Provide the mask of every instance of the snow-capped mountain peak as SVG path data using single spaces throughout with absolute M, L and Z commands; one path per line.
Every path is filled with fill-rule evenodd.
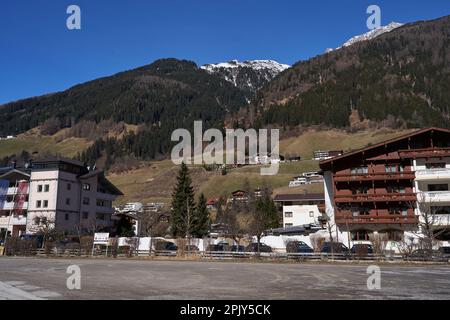
M 212 74 L 218 74 L 228 81 L 239 87 L 253 91 L 255 91 L 273 79 L 277 75 L 291 66 L 271 60 L 251 60 L 240 62 L 237 60 L 232 60 L 232 61 L 213 64 L 207 64 L 201 67 L 204 70 Z
M 351 38 L 340 47 L 336 48 L 335 50 L 341 49 L 343 47 L 347 47 L 352 45 L 358 42 L 370 40 L 375 38 L 381 35 L 382 34 L 389 32 L 399 27 L 403 26 L 403 23 L 392 22 L 388 24 L 389 25 L 379 27 L 368 32 Z M 326 52 L 334 51 L 333 50 L 333 49 L 327 49 Z

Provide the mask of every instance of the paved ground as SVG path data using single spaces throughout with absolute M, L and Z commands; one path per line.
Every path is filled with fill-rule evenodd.
M 170 261 L 102 260 L 16 258 L 0 257 L 0 299 L 195 299 L 369 299 L 450 299 L 450 266 L 407 266 L 381 265 L 381 290 L 367 290 L 367 266 L 351 265 L 252 263 L 210 262 Z M 66 283 L 68 277 L 67 268 L 71 265 L 79 265 L 81 272 L 81 290 L 68 290 Z

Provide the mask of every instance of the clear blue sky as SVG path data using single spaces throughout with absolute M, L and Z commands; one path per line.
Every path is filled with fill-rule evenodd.
M 371 3 L 381 6 L 383 26 L 391 21 L 406 22 L 431 19 L 450 14 L 449 0 L 408 1 L 404 0 L 387 1 L 345 0 L 313 1 L 291 0 L 122 0 L 38 0 L 0 1 L 0 104 L 22 98 L 63 90 L 75 84 L 147 64 L 159 58 L 172 57 L 188 59 L 200 64 L 232 60 L 271 59 L 290 64 L 323 53 L 326 48 L 339 46 L 352 36 L 366 32 L 367 8 Z M 69 31 L 66 27 L 66 9 L 71 4 L 80 5 L 82 14 L 82 31 Z

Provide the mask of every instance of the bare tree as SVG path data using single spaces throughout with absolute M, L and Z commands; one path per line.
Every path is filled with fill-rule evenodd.
M 437 204 L 430 199 L 429 200 L 423 192 L 418 197 L 418 206 L 419 216 L 418 231 L 413 233 L 419 238 L 419 245 L 420 249 L 423 249 L 425 254 L 426 254 L 426 258 L 431 258 L 434 246 L 438 241 L 437 239 L 445 232 L 445 228 L 442 228 L 443 225 L 448 225 L 450 221 L 447 214 L 446 219 L 442 219 L 441 215 L 437 214 L 437 211 L 439 207 Z
M 144 209 L 137 213 L 138 225 L 137 235 L 150 237 L 149 251 L 149 255 L 153 254 L 152 253 L 153 241 L 153 237 L 160 234 L 163 231 L 167 231 L 168 226 L 167 222 L 171 212 L 158 210 L 154 211 Z
M 45 247 L 45 243 L 51 238 L 51 236 L 55 235 L 55 220 L 54 218 L 50 218 L 46 216 L 34 216 L 33 221 L 32 232 L 43 236 L 43 240 L 42 247 L 43 249 Z

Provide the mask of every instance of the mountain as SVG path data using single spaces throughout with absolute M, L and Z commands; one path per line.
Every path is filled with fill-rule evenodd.
M 276 124 L 288 126 L 324 124 L 335 127 L 347 127 L 353 124 L 365 124 L 386 122 L 393 126 L 421 127 L 433 125 L 450 127 L 450 15 L 435 20 L 411 23 L 384 33 L 366 41 L 353 42 L 353 44 L 298 63 L 278 76 L 259 92 L 255 104 L 260 115 L 258 121 L 259 125 Z
M 213 64 L 208 64 L 201 67 L 209 73 L 218 75 L 231 83 L 237 87 L 250 92 L 254 93 L 268 83 L 280 73 L 290 67 L 289 65 L 279 63 L 272 60 L 256 60 L 240 62 L 236 60 L 233 60 L 228 62 Z
M 211 74 L 200 68 L 194 62 L 172 59 L 162 59 L 143 67 L 81 84 L 62 92 L 18 101 L 0 106 L 0 136 L 18 134 L 43 124 L 50 119 L 56 118 L 62 128 L 72 126 L 82 121 L 92 121 L 96 123 L 110 119 L 117 123 L 121 121 L 130 124 L 157 125 L 166 129 L 184 127 L 188 124 L 192 125 L 194 119 L 203 119 L 207 125 L 220 125 L 225 115 L 236 110 L 247 103 L 248 97 L 245 92 L 217 75 Z
M 404 25 L 405 24 L 395 22 L 391 22 L 391 23 L 385 26 L 383 26 L 379 27 L 361 35 L 355 36 L 350 39 L 341 46 L 335 49 L 328 49 L 327 52 L 332 52 L 330 51 L 341 49 L 341 48 L 350 46 L 358 42 L 371 40 L 383 34 L 391 31 Z

